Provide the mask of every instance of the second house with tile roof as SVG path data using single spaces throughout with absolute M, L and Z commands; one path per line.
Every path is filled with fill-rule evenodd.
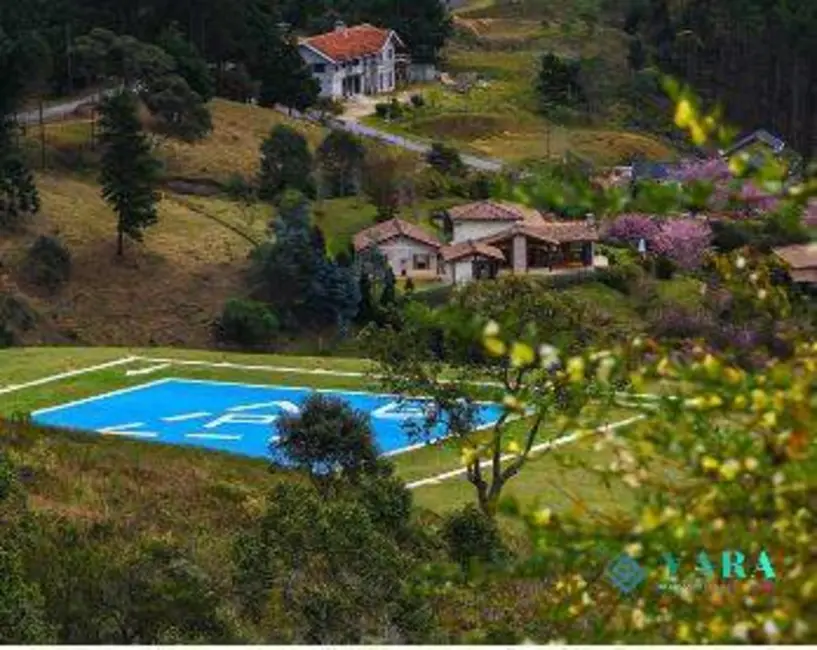
M 320 96 L 341 99 L 359 95 L 371 95 L 394 91 L 397 81 L 398 50 L 404 45 L 394 30 L 380 28 L 369 24 L 364 24 L 348 27 L 339 21 L 334 31 L 300 39 L 298 44 L 301 57 L 310 68 L 314 77 L 320 84 Z
M 515 204 L 492 201 L 480 201 L 450 208 L 443 217 L 444 242 L 417 226 L 396 218 L 361 231 L 354 237 L 354 248 L 358 252 L 375 245 L 386 257 L 396 275 L 434 279 L 461 285 L 475 279 L 492 278 L 503 273 L 517 274 L 567 272 L 592 268 L 603 261 L 595 256 L 594 243 L 599 238 L 595 225 L 585 221 L 568 221 L 546 216 L 535 210 Z

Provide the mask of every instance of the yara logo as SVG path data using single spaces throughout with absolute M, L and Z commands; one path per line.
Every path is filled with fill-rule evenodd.
M 764 550 L 760 551 L 754 561 L 750 563 L 742 552 L 728 550 L 721 553 L 719 566 L 715 564 L 707 553 L 702 550 L 696 555 L 695 572 L 698 577 L 702 577 L 708 580 L 719 578 L 723 580 L 748 580 L 752 575 L 761 574 L 762 579 L 770 581 L 776 580 L 776 573 L 769 554 Z M 680 577 L 681 562 L 677 556 L 672 553 L 663 553 L 663 559 L 670 581 L 677 582 Z

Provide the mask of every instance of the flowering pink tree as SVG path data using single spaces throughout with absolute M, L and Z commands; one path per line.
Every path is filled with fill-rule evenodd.
M 664 255 L 682 269 L 689 270 L 700 267 L 711 247 L 712 239 L 712 231 L 706 222 L 692 218 L 669 219 L 661 224 L 659 234 L 651 243 L 652 250 L 659 255 Z
M 728 162 L 719 157 L 700 160 L 689 160 L 684 162 L 671 174 L 671 178 L 688 186 L 696 184 L 711 184 L 711 191 L 707 203 L 707 208 L 717 210 L 730 210 L 734 216 L 750 216 L 754 214 L 772 212 L 780 206 L 778 198 L 766 191 L 750 180 L 744 181 L 736 177 L 730 169 Z
M 642 238 L 648 244 L 658 236 L 660 229 L 658 222 L 647 214 L 627 213 L 619 216 L 608 226 L 604 235 L 605 240 L 615 244 L 627 244 L 636 246 Z
M 693 218 L 681 218 L 657 219 L 644 214 L 631 213 L 619 216 L 607 227 L 604 237 L 605 241 L 614 244 L 624 244 L 635 246 L 643 239 L 649 252 L 665 256 L 683 269 L 694 269 L 701 265 L 706 254 L 710 249 L 712 241 L 712 231 L 706 222 Z

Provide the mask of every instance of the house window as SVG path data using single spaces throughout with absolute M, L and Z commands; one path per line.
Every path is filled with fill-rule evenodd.
M 393 57 L 393 49 L 391 48 L 387 48 L 386 53 L 386 60 L 391 60 Z
M 313 65 L 313 72 L 316 73 L 324 73 L 327 66 L 323 63 L 317 63 Z
M 430 266 L 430 256 L 427 254 L 415 254 L 413 257 L 413 270 L 429 270 Z
M 393 87 L 393 74 L 394 73 L 390 72 L 387 75 L 387 87 L 389 88 Z

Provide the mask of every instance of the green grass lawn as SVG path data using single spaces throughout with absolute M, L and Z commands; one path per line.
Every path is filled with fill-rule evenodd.
M 244 369 L 174 364 L 170 367 L 148 375 L 126 376 L 125 371 L 157 364 L 141 361 L 92 372 L 0 395 L 0 417 L 27 413 L 43 408 L 166 377 L 204 379 L 261 384 L 306 386 L 321 388 L 379 390 L 375 380 L 367 376 L 349 377 L 291 372 L 277 372 L 268 368 Z M 365 360 L 236 354 L 159 349 L 73 348 L 29 348 L 0 351 L 0 388 L 111 361 L 132 355 L 159 358 L 195 360 L 211 363 L 227 362 L 251 366 L 273 366 L 307 370 L 321 369 L 364 374 L 372 367 Z M 222 458 L 230 469 L 246 464 L 251 476 L 263 462 L 222 453 L 98 436 L 47 430 L 35 445 L 48 450 L 48 463 L 74 463 L 61 454 L 72 454 L 76 444 L 87 450 L 100 446 L 102 455 L 113 454 L 123 462 L 159 464 L 177 460 L 186 466 L 206 457 L 208 467 L 216 467 Z M 573 470 L 559 470 L 555 452 L 549 452 L 531 462 L 529 470 L 513 481 L 513 490 L 526 500 L 534 499 L 556 504 L 564 502 L 565 488 L 582 499 L 609 505 L 611 499 L 599 498 L 600 487 L 582 471 L 571 480 Z M 461 468 L 460 451 L 454 443 L 440 443 L 394 456 L 398 475 L 409 483 Z M 470 486 L 463 477 L 456 477 L 437 485 L 420 487 L 415 492 L 419 504 L 438 511 L 450 510 L 474 498 Z M 558 455 L 591 460 L 596 453 L 588 445 L 576 444 L 559 448 Z M 604 421 L 592 420 L 594 426 L 627 418 L 633 413 L 622 408 L 606 413 Z M 525 430 L 523 421 L 508 424 L 509 439 L 519 439 Z M 554 426 L 543 426 L 536 443 L 556 437 Z M 590 421 L 576 424 L 584 428 Z M 102 498 L 95 492 L 94 501 Z

